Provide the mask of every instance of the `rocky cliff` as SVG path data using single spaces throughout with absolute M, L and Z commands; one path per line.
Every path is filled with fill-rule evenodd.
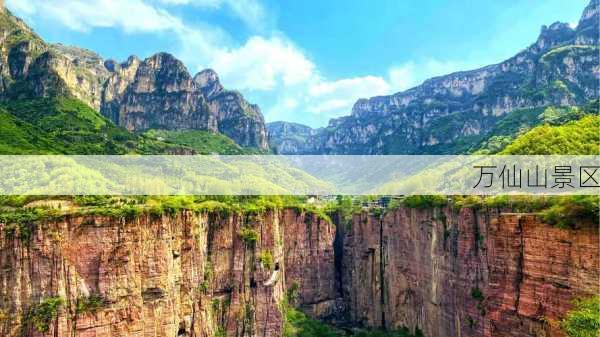
M 406 326 L 421 330 L 425 336 L 562 336 L 557 323 L 571 306 L 573 297 L 584 297 L 597 294 L 600 289 L 597 281 L 600 276 L 597 228 L 576 231 L 553 228 L 540 222 L 535 216 L 466 209 L 457 212 L 449 210 L 421 210 L 400 209 L 382 218 L 363 215 L 354 217 L 351 228 L 345 231 L 343 263 L 342 269 L 343 295 L 351 321 L 368 325 L 393 327 Z
M 65 96 L 78 98 L 116 123 L 132 131 L 143 131 L 150 128 L 185 130 L 192 129 L 206 130 L 225 134 L 240 145 L 267 150 L 268 146 L 264 119 L 258 107 L 249 103 L 237 92 L 223 89 L 216 74 L 211 70 L 204 70 L 193 78 L 180 61 L 165 53 L 159 53 L 141 61 L 133 56 L 121 64 L 111 60 L 106 61 L 92 51 L 58 44 L 47 44 L 22 21 L 2 7 L 0 11 L 0 100 L 8 100 L 38 97 Z
M 513 57 L 503 62 L 474 70 L 458 72 L 430 79 L 418 86 L 392 95 L 358 100 L 353 107 L 351 115 L 331 120 L 328 126 L 318 132 L 316 145 L 307 147 L 291 136 L 286 137 L 287 142 L 282 147 L 275 138 L 271 145 L 305 153 L 366 154 L 452 153 L 458 151 L 458 145 L 464 143 L 475 144 L 485 136 L 503 116 L 520 109 L 541 107 L 550 105 L 559 106 L 582 105 L 593 99 L 598 99 L 598 85 L 600 78 L 600 60 L 598 55 L 599 17 L 599 1 L 593 0 L 585 9 L 577 27 L 573 30 L 568 24 L 558 22 L 543 27 L 537 41 Z
M 114 71 L 106 83 L 102 96 L 101 113 L 120 125 L 132 131 L 141 131 L 149 129 L 167 129 L 174 130 L 197 129 L 223 133 L 240 145 L 268 149 L 267 136 L 263 117 L 258 106 L 248 103 L 240 93 L 223 89 L 216 73 L 208 68 L 192 77 L 181 61 L 166 53 L 158 53 L 144 60 L 131 57 L 123 64 L 111 63 L 109 67 Z
M 269 142 L 274 151 L 281 154 L 288 154 L 292 155 L 299 154 L 314 153 L 320 145 L 319 145 L 322 129 L 314 129 L 308 126 L 297 123 L 279 121 L 275 122 L 267 123 L 268 136 Z
M 188 212 L 162 216 L 146 214 L 136 217 L 68 216 L 60 220 L 45 221 L 30 232 L 16 230 L 8 224 L 1 224 L 0 253 L 0 331 L 3 336 L 280 336 L 284 319 L 279 305 L 288 290 L 298 288 L 297 305 L 312 316 L 347 326 L 408 327 L 429 337 L 476 336 L 562 336 L 556 323 L 570 307 L 572 298 L 599 293 L 599 237 L 596 229 L 565 230 L 545 225 L 533 215 L 501 213 L 497 210 L 410 209 L 400 208 L 382 217 L 367 213 L 355 214 L 350 222 L 335 226 L 327 220 L 291 209 L 270 211 L 266 213 Z

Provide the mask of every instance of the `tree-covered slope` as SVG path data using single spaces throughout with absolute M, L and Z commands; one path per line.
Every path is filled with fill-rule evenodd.
M 561 126 L 542 125 L 535 128 L 519 137 L 513 142 L 500 152 L 500 154 L 521 155 L 596 155 L 600 154 L 600 116 L 596 115 L 589 115 L 577 121 L 573 121 Z
M 56 97 L 18 100 L 8 100 L 0 105 L 0 154 L 153 154 L 193 154 L 198 153 L 243 154 L 256 152 L 241 147 L 224 135 L 201 131 L 152 131 L 141 135 L 133 133 L 115 125 L 86 104 L 75 98 Z
M 465 151 L 456 151 L 460 153 L 468 152 L 476 154 L 492 154 L 497 153 L 513 142 L 518 137 L 526 133 L 536 126 L 543 125 L 558 126 L 574 120 L 578 120 L 587 115 L 598 115 L 600 101 L 595 100 L 582 107 L 573 106 L 563 107 L 552 106 L 543 108 L 521 109 L 512 112 L 501 119 L 483 140 L 473 147 Z

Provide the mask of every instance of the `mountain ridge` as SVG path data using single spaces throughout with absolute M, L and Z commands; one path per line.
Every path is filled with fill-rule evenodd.
M 240 93 L 223 88 L 215 72 L 209 85 L 220 88 L 218 92 L 209 92 L 197 78 L 210 70 L 205 70 L 192 77 L 183 63 L 170 54 L 159 52 L 143 60 L 131 55 L 123 64 L 112 60 L 105 60 L 93 51 L 73 46 L 46 43 L 20 19 L 16 17 L 7 9 L 3 7 L 0 13 L 0 32 L 3 37 L 0 41 L 0 100 L 5 101 L 57 96 L 73 97 L 82 101 L 111 120 L 117 125 L 134 132 L 143 132 L 151 128 L 173 130 L 203 130 L 228 136 L 241 146 L 257 148 L 262 151 L 268 150 L 268 145 L 264 119 L 258 106 L 248 103 Z
M 518 109 L 551 106 L 585 105 L 590 101 L 598 98 L 598 82 L 600 75 L 598 56 L 598 37 L 599 1 L 592 0 L 584 10 L 577 28 L 573 29 L 566 23 L 555 22 L 549 26 L 542 26 L 538 39 L 532 44 L 514 56 L 504 61 L 472 70 L 461 71 L 428 79 L 418 86 L 390 95 L 359 99 L 354 105 L 350 115 L 332 119 L 326 127 L 316 130 L 315 140 L 307 144 L 303 144 L 303 138 L 267 125 L 272 136 L 271 147 L 279 148 L 285 140 L 282 153 L 299 154 L 425 154 L 454 153 L 457 149 L 455 143 L 467 141 L 474 144 L 481 141 L 498 120 L 507 114 Z M 302 141 L 293 141 L 298 138 Z

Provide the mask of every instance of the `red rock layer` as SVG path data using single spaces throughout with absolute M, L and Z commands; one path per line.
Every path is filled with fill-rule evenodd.
M 263 285 L 272 273 L 261 265 L 256 256 L 267 250 L 277 259 L 282 259 L 281 238 L 278 217 L 271 214 L 258 218 L 247 218 L 233 215 L 220 218 L 217 214 L 203 215 L 184 213 L 174 217 L 153 218 L 147 215 L 130 221 L 101 217 L 78 217 L 41 225 L 28 242 L 8 237 L 4 229 L 0 249 L 0 263 L 3 267 L 0 273 L 0 305 L 5 317 L 0 327 L 1 336 L 179 336 L 213 336 L 218 329 L 223 329 L 231 336 L 280 336 L 282 321 L 279 305 L 284 288 L 283 281 L 270 286 Z M 57 319 L 53 321 L 45 334 L 39 332 L 23 318 L 30 304 L 51 296 L 59 296 L 65 300 Z M 77 300 L 94 294 L 100 294 L 107 302 L 96 312 L 76 312 Z M 255 247 L 251 247 L 242 241 L 238 233 L 243 225 L 254 227 L 260 233 Z
M 598 230 L 594 229 L 565 230 L 546 225 L 533 215 L 501 214 L 496 210 L 409 209 L 401 208 L 381 218 L 364 212 L 354 216 L 350 224 L 335 226 L 328 221 L 289 209 L 258 216 L 214 213 L 202 214 L 185 213 L 157 218 L 146 215 L 130 220 L 101 217 L 73 217 L 40 225 L 26 242 L 11 236 L 0 223 L 0 336 L 172 337 L 179 336 L 208 337 L 224 331 L 228 336 L 269 337 L 281 336 L 283 325 L 280 304 L 291 285 L 298 284 L 298 305 L 315 317 L 349 325 L 396 328 L 405 326 L 428 337 L 562 336 L 556 324 L 570 308 L 573 298 L 599 293 L 600 267 Z M 45 334 L 39 332 L 24 318 L 31 304 L 50 296 L 61 296 L 65 303 Z M 95 312 L 76 312 L 77 301 L 94 294 L 100 294 L 107 302 Z M 258 235 L 256 243 L 245 242 L 238 233 L 242 227 L 251 227 Z M 270 270 L 260 262 L 265 255 L 273 256 L 273 265 Z
M 562 336 L 557 323 L 571 307 L 573 298 L 600 293 L 599 237 L 597 229 L 566 230 L 548 226 L 532 215 L 500 214 L 494 210 L 475 212 L 467 208 L 460 211 L 400 209 L 380 219 L 366 214 L 355 215 L 351 228 L 347 229 L 344 238 L 343 273 L 342 279 L 345 299 L 352 322 L 367 326 L 406 327 L 421 330 L 425 336 L 440 337 L 463 336 Z

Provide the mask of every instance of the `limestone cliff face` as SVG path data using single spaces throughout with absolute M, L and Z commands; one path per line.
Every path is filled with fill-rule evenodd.
M 317 153 L 320 146 L 321 139 L 322 129 L 315 129 L 301 124 L 288 122 L 278 121 L 280 122 L 272 122 L 267 124 L 269 143 L 272 149 L 278 153 L 291 155 L 313 153 Z
M 133 56 L 121 64 L 111 60 L 104 60 L 92 51 L 58 44 L 47 44 L 40 38 L 23 22 L 5 9 L 0 9 L 0 99 L 5 100 L 36 97 L 67 96 L 78 98 L 109 118 L 116 124 L 133 131 L 142 131 L 152 128 L 185 130 L 197 129 L 223 133 L 240 145 L 258 148 L 264 150 L 268 149 L 267 137 L 264 119 L 258 107 L 247 102 L 240 93 L 223 89 L 215 72 L 207 69 L 192 78 L 182 63 L 170 54 L 159 53 L 142 61 Z
M 184 213 L 170 216 L 143 215 L 134 219 L 118 219 L 99 216 L 75 217 L 43 223 L 24 241 L 16 237 L 0 223 L 0 335 L 9 336 L 224 336 L 282 336 L 283 320 L 279 305 L 287 290 L 298 286 L 297 305 L 312 316 L 346 326 L 407 327 L 421 330 L 426 337 L 479 336 L 563 336 L 555 323 L 570 309 L 572 298 L 599 293 L 599 235 L 596 229 L 564 230 L 543 224 L 533 215 L 501 213 L 497 210 L 445 209 L 420 210 L 401 208 L 380 218 L 366 213 L 356 214 L 350 223 L 334 225 L 326 220 L 289 209 L 262 214 Z M 39 332 L 27 314 L 34 305 L 55 295 L 65 300 L 45 333 Z M 96 310 L 82 310 L 82 303 L 95 296 L 103 300 Z M 239 234 L 243 228 L 252 228 L 257 235 L 256 241 L 246 240 Z M 265 256 L 272 256 L 272 263 L 263 262 Z
M 306 154 L 322 153 L 339 154 L 421 154 L 452 153 L 459 150 L 461 142 L 475 145 L 480 136 L 485 136 L 502 117 L 516 110 L 540 107 L 551 105 L 560 106 L 582 105 L 593 99 L 598 99 L 598 84 L 600 80 L 600 60 L 598 55 L 599 17 L 599 4 L 597 0 L 592 0 L 583 13 L 577 27 L 573 30 L 568 24 L 558 22 L 542 27 L 538 40 L 514 56 L 500 63 L 469 71 L 462 71 L 429 79 L 413 88 L 387 96 L 381 96 L 357 100 L 350 115 L 331 120 L 328 126 L 316 131 L 314 145 L 304 146 L 302 138 L 306 130 L 298 128 L 298 136 L 286 135 L 283 145 L 279 137 L 272 139 L 272 145 L 281 147 L 282 153 L 299 151 Z

